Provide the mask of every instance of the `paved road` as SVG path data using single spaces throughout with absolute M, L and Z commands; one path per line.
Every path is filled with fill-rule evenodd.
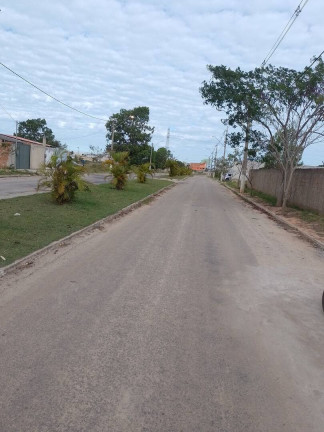
M 16 176 L 8 177 L 10 176 L 0 178 L 0 199 L 12 198 L 18 196 L 31 195 L 44 192 L 44 191 L 37 192 L 37 186 L 38 182 L 41 177 L 37 176 L 30 176 L 14 177 Z M 91 183 L 96 184 L 100 184 L 110 181 L 104 178 L 108 175 L 103 173 L 94 174 L 85 175 L 85 179 Z
M 324 319 L 320 302 L 324 276 L 324 258 L 321 253 L 248 206 L 212 180 L 200 176 L 185 181 L 153 202 L 89 235 L 85 235 L 41 258 L 31 267 L 19 273 L 1 278 L 0 303 L 0 389 L 0 430 L 6 432 L 123 432 L 192 432 L 322 432 L 324 423 Z

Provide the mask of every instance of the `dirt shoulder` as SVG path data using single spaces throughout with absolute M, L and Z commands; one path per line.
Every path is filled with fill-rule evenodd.
M 316 214 L 310 211 L 293 208 L 288 208 L 286 212 L 283 213 L 280 207 L 277 207 L 271 204 L 266 200 L 258 196 L 249 193 L 240 194 L 238 190 L 226 184 L 221 183 L 236 194 L 252 204 L 253 203 L 265 212 L 276 219 L 279 223 L 286 222 L 291 228 L 295 228 L 309 240 L 314 239 L 315 243 L 322 244 L 324 250 L 324 216 Z

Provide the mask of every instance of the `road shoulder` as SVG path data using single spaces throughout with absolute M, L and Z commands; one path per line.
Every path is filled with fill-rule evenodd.
M 315 233 L 311 233 L 307 232 L 306 223 L 303 227 L 298 225 L 303 225 L 300 220 L 300 224 L 293 223 L 286 217 L 279 215 L 272 211 L 267 206 L 260 204 L 257 200 L 252 197 L 249 197 L 243 194 L 229 186 L 224 183 L 219 183 L 227 189 L 258 210 L 268 215 L 272 219 L 284 227 L 297 233 L 300 237 L 309 242 L 324 252 L 324 243 Z

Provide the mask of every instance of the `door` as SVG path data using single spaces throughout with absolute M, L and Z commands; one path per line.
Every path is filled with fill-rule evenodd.
M 30 146 L 22 143 L 21 142 L 17 142 L 16 155 L 16 169 L 30 169 Z

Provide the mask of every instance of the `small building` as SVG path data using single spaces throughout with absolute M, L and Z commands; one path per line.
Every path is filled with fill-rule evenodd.
M 37 170 L 45 161 L 45 153 L 51 150 L 51 146 L 46 144 L 46 138 L 44 137 L 43 143 L 41 143 L 16 136 L 0 134 L 0 168 L 7 168 L 12 167 L 16 169 L 26 169 Z
M 207 163 L 205 162 L 201 163 L 190 163 L 190 165 L 189 165 L 191 169 L 195 172 L 203 172 L 205 171 L 207 167 Z
M 229 168 L 227 172 L 231 174 L 231 180 L 239 180 L 242 174 L 242 164 L 235 164 L 233 167 Z M 264 163 L 258 162 L 259 161 L 248 160 L 247 163 L 247 178 L 249 178 L 250 170 L 254 170 L 259 169 L 264 167 Z

